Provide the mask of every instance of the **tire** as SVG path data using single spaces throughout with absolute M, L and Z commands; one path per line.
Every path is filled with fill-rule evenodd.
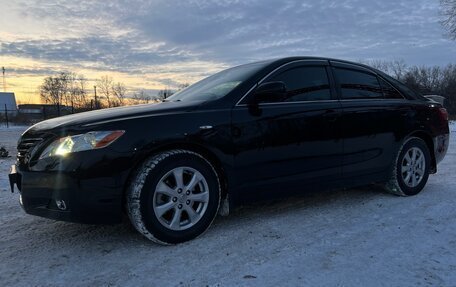
M 206 231 L 216 217 L 220 205 L 221 191 L 220 183 L 217 173 L 209 161 L 202 156 L 194 152 L 186 150 L 171 150 L 153 156 L 146 160 L 133 177 L 126 194 L 127 210 L 128 215 L 134 227 L 147 238 L 157 243 L 166 245 L 179 243 L 194 239 Z
M 401 196 L 412 196 L 418 194 L 424 187 L 428 180 L 430 169 L 431 156 L 428 148 L 426 144 L 422 139 L 415 137 L 411 137 L 406 139 L 399 150 L 396 157 L 393 167 L 391 179 L 384 185 L 386 191 L 393 194 Z

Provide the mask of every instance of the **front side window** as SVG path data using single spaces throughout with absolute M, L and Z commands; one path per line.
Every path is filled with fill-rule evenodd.
M 382 89 L 376 76 L 371 74 L 359 71 L 347 69 L 339 68 L 335 68 L 335 74 L 339 82 L 341 90 L 342 99 L 364 99 L 379 98 L 383 98 L 383 94 Z
M 294 68 L 284 71 L 267 80 L 271 82 L 280 81 L 286 85 L 287 90 L 286 97 L 281 101 L 287 102 L 308 101 L 325 100 L 329 100 L 331 97 L 329 82 L 325 67 L 323 66 L 308 66 L 304 67 L 300 67 Z

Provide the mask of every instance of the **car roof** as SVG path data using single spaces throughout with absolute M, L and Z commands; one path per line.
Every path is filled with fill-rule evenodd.
M 351 61 L 333 58 L 324 57 L 310 56 L 293 56 L 289 57 L 277 58 L 272 58 L 272 59 L 253 62 L 251 63 L 263 63 L 277 65 L 282 65 L 291 62 L 302 60 L 309 60 L 326 61 L 330 61 L 354 65 L 366 68 L 371 70 L 378 71 L 378 70 L 368 65 Z
M 424 100 L 422 99 L 426 99 L 414 91 L 411 93 L 402 89 L 397 87 L 397 82 L 405 86 L 404 84 L 397 80 L 391 77 L 382 71 L 368 65 L 363 64 L 350 61 L 332 58 L 325 57 L 307 56 L 295 56 L 291 57 L 275 58 L 272 59 L 254 62 L 249 64 L 260 63 L 264 64 L 264 70 L 269 70 L 274 69 L 291 62 L 302 60 L 308 60 L 323 61 L 334 62 L 351 65 L 365 69 L 370 71 L 379 75 L 384 79 L 386 78 L 388 82 L 400 90 L 402 94 L 405 94 L 407 98 L 411 97 L 411 98 Z

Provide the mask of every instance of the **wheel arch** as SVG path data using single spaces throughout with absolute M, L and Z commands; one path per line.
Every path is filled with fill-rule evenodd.
M 185 150 L 191 151 L 201 155 L 211 164 L 217 173 L 218 178 L 220 179 L 221 193 L 221 200 L 223 200 L 227 197 L 228 193 L 228 182 L 225 170 L 223 166 L 222 162 L 216 154 L 209 149 L 199 144 L 191 142 L 173 142 L 161 145 L 151 150 L 146 151 L 141 154 L 138 159 L 134 164 L 129 173 L 126 181 L 124 184 L 122 195 L 122 206 L 125 206 L 127 189 L 133 177 L 135 176 L 136 172 L 141 166 L 146 159 L 154 155 L 167 151 L 176 149 Z

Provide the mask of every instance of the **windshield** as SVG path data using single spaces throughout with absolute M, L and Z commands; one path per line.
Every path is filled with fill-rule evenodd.
M 227 69 L 206 78 L 178 92 L 165 100 L 166 101 L 206 101 L 215 100 L 223 97 L 226 95 L 243 82 L 249 78 L 266 65 L 263 61 L 259 63 L 248 64 Z

